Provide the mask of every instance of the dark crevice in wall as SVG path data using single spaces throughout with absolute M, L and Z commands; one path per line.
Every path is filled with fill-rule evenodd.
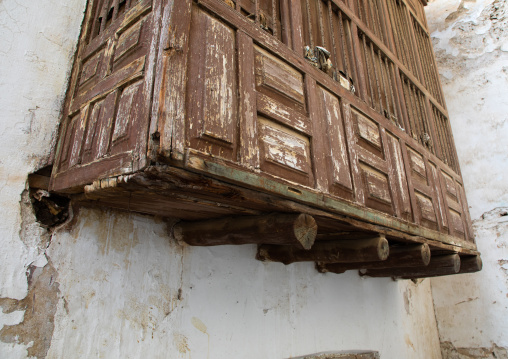
M 30 199 L 36 219 L 42 225 L 49 229 L 50 228 L 63 223 L 69 218 L 69 206 L 70 200 L 66 197 L 61 196 L 53 193 L 48 192 L 50 175 L 51 175 L 51 166 L 48 166 L 28 176 L 29 192 Z

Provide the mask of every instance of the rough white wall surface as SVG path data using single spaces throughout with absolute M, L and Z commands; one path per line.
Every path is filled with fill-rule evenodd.
M 508 218 L 506 214 L 508 210 L 508 95 L 508 2 L 500 0 L 433 0 L 426 9 L 457 148 L 479 249 L 484 263 L 484 269 L 481 273 L 432 280 L 434 300 L 444 358 L 508 358 Z
M 171 224 L 160 219 L 113 211 L 81 208 L 72 223 L 50 235 L 35 222 L 26 201 L 25 183 L 28 174 L 44 164 L 52 144 L 85 4 L 85 0 L 0 0 L 0 142 L 0 206 L 2 213 L 0 230 L 0 358 L 201 358 L 277 359 L 330 350 L 370 349 L 380 351 L 382 358 L 440 358 L 440 352 L 429 282 L 394 282 L 388 279 L 361 279 L 355 272 L 342 275 L 319 274 L 311 264 L 282 265 L 255 261 L 255 246 L 193 248 L 180 246 L 168 234 Z

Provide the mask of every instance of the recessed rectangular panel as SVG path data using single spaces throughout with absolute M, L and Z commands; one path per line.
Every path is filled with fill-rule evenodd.
M 401 211 L 404 218 L 409 218 L 411 211 L 411 205 L 408 184 L 405 169 L 401 147 L 399 141 L 396 137 L 389 133 L 387 133 L 387 142 L 391 153 L 392 165 L 394 169 L 395 175 L 395 180 L 400 193 Z
M 421 217 L 423 219 L 437 224 L 437 220 L 435 212 L 435 209 L 431 198 L 425 195 L 415 191 L 417 205 L 420 211 Z
M 330 144 L 330 155 L 333 174 L 332 176 L 335 183 L 352 190 L 352 185 L 349 162 L 343 123 L 339 99 L 334 95 L 320 87 L 319 91 L 322 103 L 322 112 L 326 118 L 327 130 L 327 138 Z
M 410 160 L 410 165 L 412 170 L 413 176 L 417 175 L 427 183 L 427 176 L 426 171 L 425 162 L 422 155 L 409 148 L 408 147 L 408 152 Z
M 377 148 L 381 149 L 381 139 L 378 124 L 370 119 L 356 112 L 357 119 L 358 133 L 359 137 L 365 140 Z
M 69 167 L 73 167 L 81 162 L 82 147 L 84 134 L 85 132 L 86 124 L 88 117 L 89 110 L 89 106 L 85 106 L 80 112 L 79 118 L 76 121 L 74 128 L 73 143 L 71 149 L 69 161 Z
M 60 136 L 64 136 L 62 146 L 61 144 L 60 162 L 63 163 L 67 162 L 72 144 L 72 142 L 74 131 L 73 127 L 75 127 L 76 121 L 80 116 L 79 112 L 71 118 L 70 117 L 66 123 L 65 130 Z
M 96 76 L 104 54 L 104 50 L 100 51 L 83 62 L 79 84 L 82 85 L 84 84 Z
M 445 184 L 445 186 L 448 198 L 458 203 L 459 202 L 458 197 L 457 188 L 455 184 L 455 180 L 450 176 L 444 172 L 441 172 L 443 176 Z
M 115 113 L 116 104 L 118 96 L 118 91 L 116 90 L 109 94 L 104 101 L 104 104 L 100 114 L 98 124 L 97 122 L 96 136 L 96 140 L 94 148 L 94 157 L 97 159 L 105 156 L 108 152 L 110 143 L 113 120 Z M 128 121 L 128 119 L 124 117 L 123 121 Z M 132 106 L 133 109 L 138 106 Z
M 188 134 L 191 139 L 191 146 L 201 151 L 206 151 L 221 157 L 225 155 L 220 149 L 227 148 L 231 157 L 231 146 L 235 139 L 237 119 L 237 91 L 236 36 L 234 30 L 222 22 L 203 11 L 195 5 L 192 11 L 191 39 L 190 44 L 188 82 L 189 93 L 187 98 L 188 112 Z
M 303 75 L 291 66 L 264 50 L 258 47 L 255 47 L 255 56 L 256 78 L 257 85 L 267 88 L 274 91 L 278 94 L 288 98 L 302 105 L 305 103 L 303 80 Z
M 389 184 L 387 175 L 371 167 L 364 164 L 360 164 L 363 174 L 364 181 L 368 196 L 371 199 L 383 202 L 387 204 L 391 204 L 392 203 Z
M 448 229 L 448 223 L 446 213 L 446 208 L 444 200 L 440 190 L 440 182 L 438 176 L 438 171 L 437 166 L 433 163 L 429 161 L 429 168 L 431 173 L 431 177 L 434 184 L 433 189 L 437 203 L 436 202 L 439 217 L 441 222 L 441 226 Z
M 362 148 L 378 157 L 380 160 L 384 159 L 384 155 L 382 142 L 380 130 L 379 125 L 374 121 L 358 111 L 352 108 L 351 109 L 352 119 L 356 137 L 355 140 L 357 145 Z
M 310 171 L 310 145 L 309 138 L 298 133 L 286 127 L 264 118 L 260 117 L 258 119 L 259 131 L 260 151 L 262 162 L 268 162 L 277 166 L 284 170 L 288 170 L 302 174 L 307 176 Z M 282 177 L 286 177 L 283 172 L 278 174 Z
M 450 208 L 449 212 L 450 216 L 451 226 L 454 231 L 464 235 L 465 231 L 464 230 L 464 226 L 461 214 L 458 212 Z
M 232 29 L 216 19 L 207 16 L 208 25 L 205 36 L 206 36 L 205 65 L 204 102 L 203 104 L 205 113 L 202 134 L 229 143 L 233 143 L 234 137 L 234 125 L 236 114 L 236 74 L 235 51 L 235 33 Z
M 126 137 L 128 133 L 129 127 L 133 119 L 137 117 L 139 110 L 139 104 L 137 103 L 143 82 L 141 81 L 127 87 L 123 90 L 119 100 L 118 111 L 116 116 L 112 141 L 115 142 L 120 140 Z
M 143 21 L 139 21 L 134 25 L 132 26 L 120 35 L 116 48 L 114 56 L 114 61 L 117 61 L 132 49 L 138 45 L 140 39 L 141 29 Z
M 97 102 L 93 105 L 87 127 L 84 149 L 85 152 L 90 152 L 93 146 L 96 133 L 96 129 L 102 109 L 104 105 L 104 99 Z

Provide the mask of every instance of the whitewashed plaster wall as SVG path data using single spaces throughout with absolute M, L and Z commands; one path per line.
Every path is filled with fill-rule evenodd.
M 481 252 L 484 265 L 483 271 L 476 274 L 456 276 L 432 280 L 432 288 L 444 358 L 508 358 L 508 135 L 508 2 L 501 0 L 434 0 L 428 5 L 426 10 L 452 125 L 471 213 L 474 223 L 478 247 Z
M 0 207 L 2 211 L 0 228 L 0 358 L 195 358 L 279 359 L 326 350 L 379 349 L 382 359 L 401 358 L 440 358 L 440 353 L 429 280 L 415 284 L 409 281 L 394 282 L 389 279 L 362 279 L 355 273 L 339 275 L 317 273 L 311 263 L 286 266 L 255 261 L 255 246 L 201 248 L 181 247 L 168 234 L 172 221 L 109 210 L 80 208 L 71 223 L 50 235 L 36 223 L 27 205 L 25 191 L 27 174 L 45 165 L 52 145 L 85 5 L 85 0 L 0 0 Z

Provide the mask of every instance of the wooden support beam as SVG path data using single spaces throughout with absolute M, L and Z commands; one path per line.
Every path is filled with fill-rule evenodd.
M 387 259 L 389 252 L 389 247 L 388 242 L 383 235 L 371 238 L 354 240 L 340 240 L 322 241 L 316 242 L 311 250 L 303 250 L 299 248 L 285 246 L 263 245 L 259 246 L 256 258 L 262 261 L 268 261 L 281 262 L 285 264 L 289 264 L 294 262 L 315 261 L 327 263 L 369 261 L 381 261 Z
M 253 216 L 231 217 L 203 221 L 189 222 L 180 222 L 175 225 L 174 230 L 174 235 L 177 240 L 182 241 L 190 245 L 199 246 L 227 245 L 236 244 L 268 244 L 291 245 L 304 249 L 310 249 L 314 243 L 317 233 L 317 224 L 312 216 L 305 214 L 269 214 L 271 215 Z
M 482 261 L 479 255 L 475 255 L 477 256 L 465 256 L 461 257 L 461 265 L 460 269 L 459 274 L 468 273 L 472 273 L 476 272 L 481 271 L 483 264 L 482 266 Z
M 383 261 L 347 263 L 323 263 L 318 261 L 316 265 L 317 270 L 323 273 L 328 272 L 339 273 L 343 273 L 348 270 L 361 269 L 380 269 L 412 267 L 424 267 L 429 264 L 431 257 L 431 252 L 429 246 L 426 244 L 413 244 L 415 245 L 394 246 L 390 246 L 389 255 L 388 259 Z
M 360 276 L 381 277 L 394 277 L 404 279 L 411 279 L 432 277 L 456 274 L 460 272 L 461 261 L 458 254 L 451 254 L 453 255 L 433 256 L 427 266 L 408 268 L 375 269 L 360 270 Z

